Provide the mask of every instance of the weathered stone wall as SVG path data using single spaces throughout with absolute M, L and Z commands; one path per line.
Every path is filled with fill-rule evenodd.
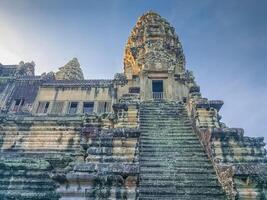
M 33 109 L 33 113 L 38 113 L 38 107 L 40 102 L 49 102 L 49 107 L 47 113 L 58 114 L 64 115 L 68 114 L 68 110 L 71 102 L 77 102 L 78 104 L 77 110 L 76 114 L 80 114 L 83 113 L 83 102 L 90 102 L 94 103 L 93 108 L 93 112 L 98 113 L 101 105 L 100 104 L 106 102 L 107 106 L 106 108 L 106 112 L 111 112 L 112 104 L 115 100 L 115 90 L 113 84 L 111 80 L 98 80 L 94 81 L 86 80 L 84 81 L 80 81 L 76 82 L 70 81 L 57 81 L 47 82 L 43 84 L 40 88 L 37 96 L 35 100 Z M 53 113 L 53 106 L 59 102 L 63 104 L 63 105 L 60 113 Z
M 62 200 L 71 199 L 136 199 L 138 175 L 138 144 L 139 132 L 134 129 L 112 129 L 104 131 L 94 126 L 88 124 L 84 128 L 82 134 L 82 145 L 86 151 L 86 158 L 84 163 L 76 164 L 72 170 L 66 174 L 64 183 L 61 184 L 57 191 L 61 194 Z
M 82 150 L 80 146 L 80 131 L 82 126 L 82 122 L 81 117 L 73 117 L 69 118 L 59 117 L 45 117 L 17 116 L 10 116 L 4 115 L 1 120 L 0 131 L 0 136 L 1 140 L 0 149 L 2 153 L 2 156 L 12 157 L 13 155 L 18 156 L 18 155 L 27 156 L 38 158 L 42 158 L 53 161 L 57 165 L 56 160 L 64 159 L 61 161 L 63 162 L 65 158 L 68 160 L 80 157 L 82 156 Z M 58 164 L 63 164 L 59 162 Z
M 33 199 L 52 200 L 56 200 L 59 198 L 59 194 L 56 191 L 56 184 L 51 179 L 49 175 L 51 170 L 51 165 L 47 161 L 43 160 L 31 159 L 27 158 L 17 158 L 13 159 L 0 159 L 0 199 L 4 200 L 9 199 Z
M 0 149 L 1 153 L 0 157 L 3 164 L 0 175 L 0 179 L 3 180 L 10 181 L 5 183 L 9 189 L 1 188 L 0 192 L 7 192 L 4 199 L 59 199 L 59 194 L 55 192 L 59 182 L 53 180 L 52 178 L 57 176 L 58 173 L 68 171 L 72 162 L 79 162 L 80 160 L 84 160 L 83 154 L 83 150 L 80 145 L 80 134 L 82 125 L 82 121 L 80 117 L 67 118 L 43 117 L 37 117 L 18 115 L 1 115 L 0 134 Z M 8 168 L 4 166 L 10 166 Z
M 23 113 L 21 112 L 29 113 L 32 111 L 32 107 L 40 86 L 43 82 L 41 78 L 37 76 L 38 77 L 23 77 L 15 79 L 7 79 L 4 83 L 0 83 L 0 87 L 2 88 L 0 92 L 0 107 L 3 112 L 16 112 Z M 18 102 L 15 101 L 19 101 L 19 105 L 14 105 Z
M 71 117 L 25 116 L 3 115 L 1 119 L 0 134 L 1 159 L 4 165 L 8 165 L 8 160 L 15 165 L 17 170 L 24 170 L 24 165 L 27 173 L 32 176 L 26 177 L 23 175 L 11 175 L 7 178 L 5 174 L 10 173 L 9 169 L 3 166 L 0 170 L 0 176 L 3 181 L 7 180 L 5 188 L 0 189 L 0 195 L 4 193 L 10 183 L 12 176 L 17 176 L 23 182 L 11 182 L 20 186 L 22 196 L 26 196 L 33 188 L 34 181 L 40 182 L 40 187 L 35 186 L 37 191 L 30 195 L 37 196 L 36 199 L 47 199 L 84 199 L 136 199 L 138 175 L 138 147 L 139 133 L 137 129 L 112 129 L 103 118 L 93 115 L 75 116 Z M 35 175 L 30 163 L 35 162 L 47 163 L 47 169 L 39 168 L 39 174 Z M 17 194 L 15 188 L 10 190 L 11 194 L 8 198 Z M 51 182 L 50 186 L 42 186 L 46 182 Z M 48 177 L 41 182 L 39 181 L 44 175 Z M 45 190 L 47 190 L 55 192 L 48 195 Z M 16 159 L 19 155 L 23 160 Z M 101 127 L 109 127 L 109 129 L 104 129 Z

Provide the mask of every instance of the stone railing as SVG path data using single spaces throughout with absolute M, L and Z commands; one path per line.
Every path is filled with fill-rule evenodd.
M 153 99 L 163 99 L 163 97 L 164 99 L 163 92 L 153 92 Z

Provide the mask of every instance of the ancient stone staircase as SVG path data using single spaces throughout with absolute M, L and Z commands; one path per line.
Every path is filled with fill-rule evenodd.
M 141 133 L 140 140 L 140 155 L 139 160 L 140 164 L 139 197 L 140 200 L 154 199 L 181 199 L 185 200 L 202 199 L 226 199 L 224 193 L 219 184 L 212 164 L 206 155 L 201 145 L 197 136 L 194 132 L 186 111 L 183 105 L 178 103 L 161 101 L 157 102 L 143 102 L 140 106 L 140 129 Z

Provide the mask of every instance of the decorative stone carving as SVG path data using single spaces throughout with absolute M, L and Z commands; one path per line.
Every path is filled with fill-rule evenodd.
M 162 50 L 163 51 L 159 51 L 153 52 L 153 51 L 146 53 L 142 59 L 141 57 L 138 61 L 143 65 L 143 70 L 163 71 L 169 71 L 169 70 L 173 71 L 175 66 L 177 62 L 171 57 L 169 55 L 166 51 Z
M 30 62 L 25 63 L 22 61 L 21 61 L 18 66 L 17 70 L 15 74 L 16 77 L 29 76 L 34 76 L 34 72 L 35 64 L 33 61 L 29 63 Z
M 127 43 L 125 51 L 124 62 L 124 71 L 127 75 L 138 75 L 142 68 L 146 70 L 161 70 L 165 67 L 166 69 L 175 68 L 179 71 L 184 71 L 185 60 L 183 52 L 182 47 L 177 36 L 173 27 L 171 27 L 169 23 L 159 15 L 153 12 L 149 12 L 140 17 L 132 31 Z M 146 64 L 144 67 L 144 62 Z
M 117 85 L 123 86 L 127 84 L 128 80 L 127 82 L 127 76 L 126 78 L 125 74 L 121 73 L 116 73 L 114 77 L 114 83 Z
M 56 74 L 56 79 L 59 80 L 83 80 L 84 78 L 83 73 L 77 58 L 73 58 L 72 60 L 67 63 L 67 64 L 62 67 L 60 67 L 58 72 Z

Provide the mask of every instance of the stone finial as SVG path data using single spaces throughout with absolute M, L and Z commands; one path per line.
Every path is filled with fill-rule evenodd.
M 56 72 L 56 79 L 59 80 L 83 80 L 84 78 L 83 73 L 77 58 L 74 58 L 67 63 L 67 64 L 62 67 L 60 67 L 58 72 Z

